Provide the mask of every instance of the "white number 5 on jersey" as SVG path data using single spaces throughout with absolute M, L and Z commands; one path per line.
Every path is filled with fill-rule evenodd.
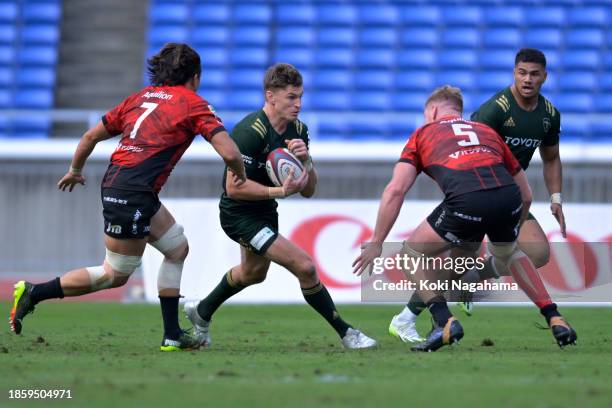
M 466 146 L 479 145 L 480 143 L 477 134 L 473 130 L 472 126 L 468 124 L 452 124 L 452 128 L 455 135 L 459 137 L 462 136 L 467 136 L 469 140 L 461 140 L 457 142 L 459 146 L 466 147 Z

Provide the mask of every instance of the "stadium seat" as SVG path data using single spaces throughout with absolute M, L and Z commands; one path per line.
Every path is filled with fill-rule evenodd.
M 315 8 L 310 4 L 278 4 L 276 11 L 276 19 L 281 24 L 297 24 L 310 25 L 317 20 L 315 20 Z
M 59 22 L 61 14 L 61 4 L 28 2 L 22 6 L 22 17 L 25 22 L 29 23 L 33 22 L 40 23 L 55 23 Z
M 348 130 L 347 137 L 353 140 L 362 140 L 383 139 L 388 137 L 389 133 L 389 129 L 388 122 L 380 118 L 373 118 L 369 117 L 364 119 L 359 118 L 348 123 Z
M 200 53 L 201 61 L 204 70 L 208 67 L 216 67 L 225 66 L 228 62 L 228 52 L 225 47 L 201 47 L 196 50 Z
M 386 92 L 353 92 L 351 98 L 351 106 L 353 110 L 362 111 L 386 111 L 391 109 L 390 93 Z
M 497 92 L 511 85 L 513 80 L 512 72 L 507 70 L 502 70 L 500 71 L 489 71 L 483 72 L 478 75 L 478 81 L 477 86 L 480 91 L 492 92 Z
M 368 70 L 366 71 L 355 72 L 355 76 L 354 83 L 357 89 L 367 89 L 386 90 L 392 88 L 393 84 L 393 76 L 389 70 Z
M 438 42 L 438 35 L 436 29 L 427 27 L 420 28 L 411 28 L 405 29 L 400 32 L 400 43 L 402 46 L 407 48 L 420 47 L 432 48 L 437 46 Z
M 560 69 L 566 68 L 562 66 L 561 59 L 559 52 L 555 49 L 543 49 L 541 50 L 545 55 L 547 64 L 547 68 L 548 72 Z
M 514 65 L 515 55 L 516 51 L 506 50 L 493 50 L 485 52 L 479 54 L 479 64 L 481 69 L 511 69 Z
M 325 3 L 321 4 L 317 4 L 316 13 L 316 20 L 320 25 L 327 26 L 353 26 L 357 21 L 357 12 L 352 5 L 344 4 L 328 4 Z
M 13 85 L 15 72 L 12 68 L 4 67 L 0 67 L 0 88 L 8 87 L 9 86 Z
M 246 3 L 238 3 L 233 9 L 232 16 L 232 20 L 239 26 L 246 23 L 249 24 L 268 24 L 271 19 L 271 10 L 268 4 Z
M 318 91 L 313 93 L 310 95 L 311 101 L 311 106 L 313 110 L 319 110 L 342 111 L 348 110 L 350 103 L 349 93 L 340 91 Z
M 608 91 L 605 93 L 612 93 L 612 72 L 607 72 L 602 74 L 597 78 L 597 80 L 598 86 L 601 91 Z
M 568 23 L 573 27 L 587 27 L 591 28 L 598 27 L 603 28 L 608 25 L 609 17 L 609 13 L 605 12 L 610 10 L 602 7 L 586 7 L 582 8 L 576 9 L 569 13 L 567 19 Z
M 168 42 L 177 42 L 182 43 L 188 41 L 188 33 L 186 27 L 178 25 L 171 26 L 152 26 L 149 33 L 149 37 L 150 45 L 154 48 L 159 48 Z
M 484 44 L 487 48 L 494 49 L 506 48 L 515 50 L 518 44 L 522 44 L 521 35 L 518 29 L 514 28 L 498 28 L 487 30 L 483 32 Z
M 253 69 L 237 69 L 230 71 L 227 75 L 230 80 L 228 84 L 233 88 L 250 90 L 257 89 L 262 89 L 263 86 L 262 81 L 262 77 L 263 73 L 261 70 Z
M 16 82 L 19 87 L 29 87 L 36 88 L 34 87 L 52 88 L 55 84 L 55 70 L 52 68 L 23 68 L 16 71 Z
M 8 46 L 0 45 L 0 65 L 12 65 L 15 61 L 15 51 L 13 47 L 12 46 Z
M 204 66 L 202 70 L 200 86 L 206 91 L 212 89 L 221 89 L 226 85 L 228 80 L 227 73 L 226 69 L 210 68 Z
M 595 51 L 566 51 L 563 55 L 561 60 L 562 64 L 565 69 L 576 69 L 593 70 L 598 69 L 600 62 L 600 55 Z
M 225 25 L 230 19 L 230 12 L 228 3 L 209 3 L 211 4 L 197 5 L 193 8 L 192 18 L 196 23 L 201 22 L 208 24 L 216 24 Z
M 228 109 L 232 110 L 236 110 L 251 111 L 260 108 L 263 104 L 264 100 L 262 91 L 258 90 L 248 91 L 241 90 L 238 86 L 234 91 L 229 93 L 229 97 L 227 103 Z
M 286 62 L 296 66 L 299 69 L 306 68 L 312 65 L 314 61 L 313 53 L 310 48 L 304 48 L 297 47 L 293 48 L 285 48 L 277 49 L 275 53 L 275 62 Z
M 323 28 L 318 31 L 317 35 L 317 39 L 320 46 L 330 47 L 333 46 L 343 46 L 348 47 L 352 46 L 355 41 L 355 30 L 348 28 Z
M 340 119 L 332 121 L 321 121 L 319 127 L 318 132 L 319 136 L 323 139 L 329 140 L 336 139 L 343 139 L 349 136 L 348 123 L 343 120 Z
M 217 112 L 229 109 L 227 108 L 227 93 L 224 91 L 220 91 L 208 90 L 204 89 L 200 91 L 199 90 L 198 94 L 214 107 Z M 233 94 L 231 97 L 234 98 Z
M 348 67 L 352 65 L 355 54 L 350 49 L 340 48 L 324 48 L 318 50 L 315 54 L 315 60 L 317 65 L 323 67 Z
M 26 26 L 21 29 L 21 39 L 23 44 L 45 44 L 54 45 L 58 43 L 59 37 L 59 30 L 58 26 L 54 25 L 33 25 L 29 26 Z
M 406 111 L 422 112 L 426 101 L 429 95 L 430 91 L 421 93 L 417 92 L 398 92 L 394 94 L 392 100 L 395 110 Z
M 417 50 L 401 51 L 397 56 L 397 62 L 400 67 L 405 68 L 422 68 L 431 69 L 435 68 L 436 60 L 436 54 L 433 50 L 427 49 Z
M 206 27 L 197 27 L 192 30 L 190 36 L 191 41 L 197 46 L 203 45 L 204 46 L 224 46 L 227 44 L 229 37 L 229 30 L 223 26 L 208 26 Z
M 391 139 L 407 141 L 415 129 L 415 124 L 405 119 L 391 119 L 389 122 L 389 136 Z
M 321 91 L 330 90 L 345 90 L 351 87 L 353 83 L 353 76 L 351 71 L 343 70 L 318 70 L 313 77 L 313 84 L 316 89 Z
M 456 51 L 443 51 L 439 53 L 438 58 L 438 62 L 439 66 L 445 69 L 452 68 L 459 68 L 468 69 L 476 67 L 476 53 L 468 50 L 458 50 Z
M 556 96 L 554 102 L 554 104 L 560 112 L 566 112 L 587 113 L 592 111 L 594 103 L 593 102 L 592 95 L 588 93 L 564 93 Z
M 382 49 L 368 48 L 360 51 L 356 53 L 356 63 L 359 67 L 368 68 L 385 68 L 392 67 L 395 62 L 395 52 L 391 49 Z
M 315 31 L 308 27 L 282 27 L 284 28 L 279 28 L 275 36 L 277 45 L 285 46 L 312 47 L 315 42 Z
M 598 95 L 595 99 L 594 106 L 595 104 L 595 111 L 604 113 L 608 113 L 612 112 L 612 95 L 608 94 L 601 94 L 603 95 Z
M 572 30 L 566 31 L 565 40 L 565 44 L 567 47 L 584 49 L 586 48 L 597 49 L 602 47 L 605 45 L 604 36 L 602 31 L 598 29 L 581 29 L 577 30 Z
M 480 33 L 475 29 L 471 28 L 467 28 L 459 29 L 452 28 L 443 31 L 441 38 L 443 47 L 448 48 L 456 47 L 459 48 L 477 48 L 480 44 Z
M 17 57 L 20 64 L 32 66 L 38 66 L 55 65 L 57 61 L 57 52 L 55 47 L 31 46 L 27 46 L 21 48 L 18 53 Z
M 524 20 L 523 8 L 517 7 L 499 6 L 501 7 L 489 8 L 485 9 L 484 14 L 484 21 L 487 26 L 492 28 L 503 27 L 518 27 L 522 25 Z
M 18 8 L 16 3 L 0 3 L 0 22 L 13 23 L 17 19 L 18 13 Z
M 562 38 L 561 31 L 556 29 L 532 29 L 527 31 L 524 37 L 524 41 L 527 46 L 540 49 L 543 48 L 559 48 L 562 43 Z
M 17 31 L 15 26 L 13 25 L 3 24 L 1 25 L 0 26 L 0 44 L 11 44 L 16 40 L 17 36 Z
M 457 87 L 464 91 L 468 91 L 474 88 L 476 83 L 474 75 L 471 71 L 445 71 L 438 73 L 435 77 L 434 82 L 434 86 L 438 87 L 444 85 L 449 85 Z
M 35 89 L 37 90 L 20 90 L 14 93 L 14 104 L 16 108 L 48 109 L 50 109 L 53 105 L 53 94 L 52 90 Z
M 381 4 L 377 4 L 375 5 L 366 5 L 358 7 L 358 14 L 360 23 L 364 26 L 383 26 L 387 27 L 395 25 L 399 20 L 398 10 L 395 5 Z
M 591 130 L 591 126 L 588 121 L 580 120 L 572 120 L 563 118 L 563 120 L 561 133 L 560 136 L 562 142 L 567 140 L 582 139 L 589 137 Z
M 478 26 L 482 20 L 481 10 L 477 7 L 463 6 L 459 7 L 449 6 L 443 8 L 442 14 L 444 23 L 447 27 Z
M 591 92 L 598 88 L 598 82 L 594 73 L 590 71 L 584 71 L 582 72 L 571 72 L 563 73 L 560 77 L 559 84 L 559 89 L 564 92 L 569 91 L 574 91 Z
M 412 28 L 416 26 L 430 26 L 434 27 L 438 25 L 441 20 L 440 10 L 436 7 L 426 6 L 404 6 L 399 8 L 399 12 L 400 20 L 403 26 Z
M 235 66 L 252 67 L 266 67 L 269 63 L 268 52 L 267 48 L 261 47 L 249 47 L 247 48 L 234 48 L 230 53 L 230 63 Z
M 401 70 L 395 76 L 395 87 L 399 90 L 422 91 L 431 91 L 434 83 L 433 75 L 428 71 L 409 71 Z
M 267 26 L 262 26 L 244 26 L 242 27 L 238 27 L 233 29 L 231 33 L 233 44 L 240 46 L 267 46 L 270 39 L 270 32 Z
M 11 124 L 13 128 L 15 134 L 47 134 L 51 127 L 51 121 L 49 117 L 41 116 L 29 116 L 27 117 L 18 117 L 11 120 Z
M 564 25 L 566 21 L 565 12 L 562 7 L 531 7 L 525 14 L 525 21 L 528 26 L 537 27 L 560 27 Z
M 11 93 L 8 89 L 4 89 L 0 88 L 0 109 L 6 109 L 11 107 L 12 100 Z
M 597 142 L 599 141 L 608 143 L 612 142 L 612 122 L 605 120 L 601 121 L 595 121 L 590 125 L 589 140 L 591 142 Z
M 389 28 L 367 28 L 360 31 L 358 36 L 360 45 L 366 47 L 393 47 L 397 40 L 397 30 Z
M 166 3 L 162 4 L 158 4 L 150 8 L 150 20 L 152 24 L 152 28 L 155 28 L 159 24 L 167 25 L 174 24 L 183 24 L 187 22 L 190 15 L 190 11 L 187 5 L 174 3 Z

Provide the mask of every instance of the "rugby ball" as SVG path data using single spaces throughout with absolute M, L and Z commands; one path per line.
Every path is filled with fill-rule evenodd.
M 269 178 L 275 186 L 282 186 L 287 177 L 288 177 L 292 168 L 294 171 L 294 179 L 299 178 L 304 170 L 304 168 L 300 161 L 286 148 L 277 148 L 268 154 L 266 162 L 266 170 Z

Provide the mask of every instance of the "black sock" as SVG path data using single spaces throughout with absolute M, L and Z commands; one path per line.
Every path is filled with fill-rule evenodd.
M 60 282 L 60 278 L 58 277 L 47 282 L 39 284 L 35 284 L 32 289 L 30 297 L 36 303 L 44 300 L 56 298 L 63 298 L 64 294 Z
M 439 327 L 444 327 L 449 319 L 452 315 L 443 296 L 436 296 L 427 303 L 427 307 L 432 315 L 434 320 Z
M 406 306 L 412 313 L 418 316 L 423 310 L 427 308 L 426 304 L 424 303 L 416 292 L 414 292 Z
M 337 312 L 333 301 L 326 288 L 319 282 L 318 284 L 310 288 L 302 288 L 302 293 L 307 303 L 321 315 L 331 325 L 341 338 L 343 338 L 348 330 L 351 326 L 344 321 Z
M 540 309 L 540 313 L 544 316 L 548 325 L 550 325 L 550 321 L 552 317 L 559 316 L 561 316 L 557 309 L 557 305 L 555 303 L 551 303 L 551 304 L 545 306 Z
M 159 296 L 162 315 L 164 328 L 164 336 L 171 339 L 176 340 L 180 337 L 181 331 L 178 320 L 178 314 L 179 296 L 165 297 Z
M 212 316 L 221 304 L 234 295 L 240 292 L 244 287 L 233 282 L 231 275 L 231 268 L 223 277 L 220 282 L 207 297 L 202 300 L 197 307 L 197 311 L 201 318 L 207 321 L 211 320 Z

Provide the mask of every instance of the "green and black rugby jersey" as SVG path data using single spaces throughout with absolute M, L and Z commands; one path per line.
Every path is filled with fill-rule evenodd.
M 495 95 L 480 106 L 478 110 L 472 114 L 471 120 L 483 123 L 489 126 L 499 133 L 521 165 L 523 169 L 527 168 L 535 151 L 540 145 L 551 146 L 559 144 L 560 122 L 560 113 L 547 99 L 540 95 L 536 109 L 530 112 L 526 111 L 519 106 L 511 92 L 510 86 Z
M 242 155 L 246 173 L 248 179 L 267 186 L 274 186 L 267 174 L 265 166 L 268 153 L 273 150 L 280 147 L 287 147 L 285 140 L 302 139 L 309 146 L 308 127 L 298 119 L 288 124 L 284 134 L 278 134 L 272 126 L 263 110 L 259 110 L 248 115 L 233 128 L 231 136 L 237 145 Z M 275 199 L 251 201 L 237 200 L 227 197 L 225 186 L 227 168 L 223 178 L 223 187 L 224 191 L 221 197 L 220 208 L 229 210 L 241 207 L 247 207 L 251 209 L 255 207 L 263 209 L 267 208 L 274 209 L 277 205 Z

